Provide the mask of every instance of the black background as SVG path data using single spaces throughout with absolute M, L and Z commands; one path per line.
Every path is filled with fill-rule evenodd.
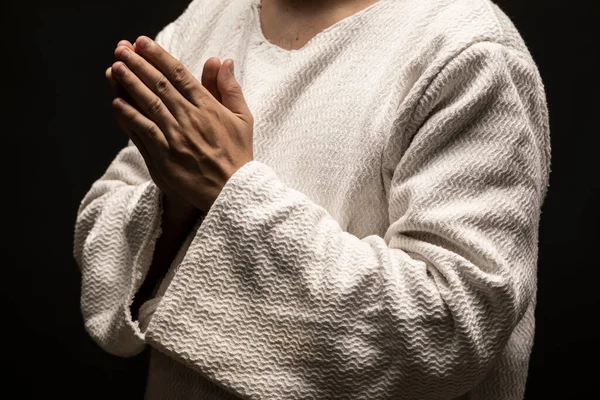
M 79 307 L 80 275 L 72 255 L 74 226 L 77 207 L 94 180 L 98 179 L 127 140 L 114 119 L 111 107 L 112 94 L 103 73 L 114 61 L 113 51 L 120 39 L 135 40 L 141 33 L 154 38 L 160 29 L 180 15 L 190 0 L 152 1 L 77 1 L 4 3 L 5 44 L 2 60 L 4 67 L 3 125 L 4 203 L 5 228 L 2 243 L 4 255 L 2 287 L 2 380 L 17 391 L 9 398 L 141 399 L 146 379 L 148 352 L 130 359 L 114 357 L 102 351 L 85 333 Z M 536 0 L 496 0 L 514 22 L 538 64 L 546 89 L 550 113 L 552 149 L 552 167 L 549 192 L 543 207 L 540 229 L 539 278 L 535 339 L 526 393 L 526 399 L 585 398 L 598 393 L 598 333 L 594 328 L 598 314 L 598 213 L 599 199 L 597 76 L 593 60 L 598 56 L 595 33 L 598 22 L 592 20 L 591 2 Z

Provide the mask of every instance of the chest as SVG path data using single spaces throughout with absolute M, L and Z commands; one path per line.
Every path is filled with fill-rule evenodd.
M 392 108 L 396 108 L 393 102 L 384 101 L 391 87 L 376 74 L 364 74 L 362 68 L 353 68 L 360 60 L 349 62 L 332 62 L 331 67 L 321 61 L 319 55 L 305 59 L 299 59 L 285 69 L 277 70 L 256 53 L 252 53 L 246 62 L 244 94 L 254 117 L 254 158 L 272 167 L 282 182 L 305 195 L 328 211 L 344 229 L 362 237 L 385 228 L 386 219 L 365 223 L 363 210 L 374 207 L 383 211 L 387 207 L 381 172 L 381 156 L 385 142 L 392 128 Z

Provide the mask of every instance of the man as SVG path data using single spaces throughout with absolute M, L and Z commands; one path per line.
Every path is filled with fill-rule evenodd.
M 360 399 L 522 399 L 533 338 L 539 216 L 549 180 L 550 148 L 546 99 L 538 69 L 511 20 L 487 0 L 405 0 L 302 2 L 279 0 L 194 0 L 180 17 L 142 47 L 143 35 L 134 44 L 120 42 L 108 77 L 121 92 L 113 102 L 117 118 L 130 141 L 82 200 L 78 211 L 74 253 L 82 272 L 82 310 L 87 331 L 108 353 L 124 356 L 139 354 L 147 344 L 153 347 L 145 398 Z

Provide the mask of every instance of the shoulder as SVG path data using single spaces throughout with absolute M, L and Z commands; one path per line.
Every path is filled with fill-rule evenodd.
M 389 0 L 394 20 L 390 26 L 395 26 L 391 33 L 392 37 L 392 43 L 402 47 L 407 40 L 415 52 L 414 57 L 426 57 L 428 61 L 448 59 L 477 42 L 492 42 L 500 44 L 529 56 L 528 50 L 523 39 L 515 25 L 502 9 L 490 0 Z
M 380 0 L 389 2 L 387 14 L 377 18 L 382 18 L 378 26 L 387 25 L 376 34 L 384 37 L 381 52 L 386 54 L 387 63 L 397 65 L 403 76 L 405 98 L 411 101 L 423 100 L 422 96 L 435 86 L 433 80 L 443 78 L 447 72 L 460 75 L 460 71 L 470 70 L 481 74 L 502 73 L 507 64 L 517 63 L 531 71 L 536 70 L 536 66 L 519 32 L 508 16 L 495 4 L 490 0 Z M 404 101 L 399 106 L 407 105 Z

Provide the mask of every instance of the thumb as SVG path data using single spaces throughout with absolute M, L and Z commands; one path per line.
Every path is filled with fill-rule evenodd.
M 246 102 L 240 85 L 235 77 L 233 70 L 233 59 L 229 59 L 222 63 L 217 76 L 217 82 L 222 99 L 222 104 L 231 111 L 236 114 L 247 122 L 251 114 Z

